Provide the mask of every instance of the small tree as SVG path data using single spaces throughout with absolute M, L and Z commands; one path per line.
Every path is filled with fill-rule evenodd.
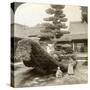
M 67 20 L 68 19 L 64 17 L 67 15 L 63 14 L 63 10 L 65 6 L 63 5 L 51 5 L 51 7 L 46 10 L 46 13 L 50 15 L 51 15 L 51 17 L 45 18 L 44 17 L 44 21 L 48 21 L 50 23 L 46 23 L 48 22 L 42 24 L 43 26 L 44 28 L 45 26 L 45 30 L 43 30 L 40 32 L 47 33 L 52 33 L 54 37 L 54 40 L 56 38 L 60 38 L 63 34 L 61 31 L 61 29 L 66 29 L 67 27 L 65 23 Z
M 82 24 L 84 22 L 88 23 L 88 7 L 82 6 L 81 5 L 81 10 L 82 20 Z

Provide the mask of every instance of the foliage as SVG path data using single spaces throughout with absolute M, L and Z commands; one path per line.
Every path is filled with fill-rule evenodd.
M 82 20 L 82 24 L 84 22 L 88 23 L 88 7 L 82 6 L 81 5 L 81 10 Z
M 54 37 L 59 38 L 64 34 L 61 32 L 61 29 L 66 29 L 67 27 L 65 23 L 67 21 L 67 18 L 65 18 L 66 15 L 63 13 L 63 10 L 65 6 L 64 5 L 51 5 L 51 7 L 47 9 L 46 12 L 47 14 L 51 15 L 50 17 L 47 18 L 44 18 L 44 21 L 48 21 L 45 23 L 42 24 L 44 28 L 45 27 L 45 30 L 40 31 L 44 33 L 48 33 L 48 32 L 52 33 Z M 47 23 L 48 22 L 48 23 Z

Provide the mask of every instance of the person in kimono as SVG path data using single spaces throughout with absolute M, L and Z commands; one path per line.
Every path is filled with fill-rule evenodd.
M 73 68 L 74 62 L 72 58 L 70 58 L 68 66 L 68 75 L 74 75 L 74 71 Z
M 56 78 L 62 78 L 62 74 L 63 74 L 61 70 L 60 71 L 60 67 L 58 67 L 56 73 Z

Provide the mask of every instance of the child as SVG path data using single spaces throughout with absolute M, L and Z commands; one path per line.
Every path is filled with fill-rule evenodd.
M 56 78 L 62 78 L 62 70 L 61 72 L 60 67 L 58 67 L 56 73 Z

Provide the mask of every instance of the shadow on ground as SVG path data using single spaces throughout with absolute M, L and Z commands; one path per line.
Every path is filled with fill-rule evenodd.
M 55 77 L 55 74 L 48 75 L 44 75 L 36 74 L 34 69 L 31 67 L 30 68 L 26 67 L 21 63 L 17 64 L 15 64 L 15 74 L 14 72 L 15 79 L 14 77 L 15 83 L 15 87 L 26 87 L 31 86 L 29 87 L 38 86 L 45 86 L 56 85 L 60 85 L 75 84 L 80 84 L 87 83 L 88 81 L 88 67 L 84 65 L 81 64 L 83 63 L 78 63 L 77 67 L 75 71 L 75 74 L 73 75 L 69 75 L 65 74 L 62 78 L 59 78 L 59 79 Z

